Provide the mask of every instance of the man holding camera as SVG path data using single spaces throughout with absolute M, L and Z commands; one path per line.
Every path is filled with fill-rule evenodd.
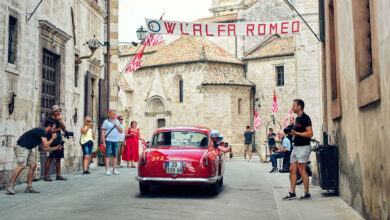
M 62 139 L 61 133 L 61 129 L 62 131 L 66 131 L 66 128 L 64 123 L 61 118 L 60 113 L 61 115 L 61 110 L 58 105 L 54 105 L 53 107 L 52 105 L 52 112 L 51 116 L 46 120 L 51 121 L 56 125 L 56 127 L 53 133 L 56 133 L 56 137 L 54 141 L 51 143 L 50 147 L 56 147 L 60 146 L 62 147 L 57 150 L 55 150 L 51 152 L 46 162 L 45 167 L 45 176 L 44 180 L 47 181 L 52 181 L 49 176 L 50 165 L 52 160 L 55 159 L 56 161 L 56 180 L 62 180 L 66 181 L 67 179 L 61 176 L 61 158 L 64 158 L 64 151 L 63 147 L 64 143 Z
M 310 140 L 313 135 L 311 119 L 308 115 L 303 112 L 304 104 L 303 100 L 299 99 L 295 99 L 293 103 L 293 112 L 297 114 L 297 117 L 293 128 L 290 133 L 290 134 L 294 136 L 294 147 L 291 154 L 290 159 L 290 191 L 288 195 L 283 198 L 283 200 L 289 200 L 296 199 L 295 189 L 296 185 L 297 177 L 297 170 L 298 168 L 302 177 L 304 185 L 305 194 L 299 198 L 300 200 L 312 198 L 309 192 L 309 177 L 306 171 L 306 167 L 311 153 L 311 149 Z
M 14 184 L 19 175 L 24 169 L 26 166 L 30 166 L 28 173 L 28 177 L 27 186 L 24 192 L 27 193 L 38 193 L 40 192 L 32 187 L 32 182 L 35 171 L 37 164 L 34 156 L 32 150 L 39 145 L 42 144 L 44 152 L 58 150 L 62 148 L 62 146 L 50 147 L 53 141 L 57 137 L 55 133 L 53 134 L 51 139 L 47 141 L 47 136 L 51 134 L 54 130 L 56 128 L 54 123 L 50 121 L 45 121 L 44 128 L 40 127 L 34 128 L 26 132 L 21 136 L 17 142 L 17 145 L 14 149 L 18 167 L 14 171 L 10 183 L 6 188 L 6 190 L 9 194 L 14 195 L 15 193 L 14 188 Z

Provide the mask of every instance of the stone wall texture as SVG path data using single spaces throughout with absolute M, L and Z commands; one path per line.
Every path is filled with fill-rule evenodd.
M 390 20 L 388 13 L 390 9 L 390 1 L 369 1 L 376 4 L 369 4 L 376 13 L 371 13 L 371 20 L 376 26 L 376 33 L 372 33 L 373 39 L 376 34 L 378 46 L 377 56 L 379 84 L 381 99 L 364 107 L 358 107 L 357 101 L 360 96 L 369 94 L 358 94 L 357 89 L 354 32 L 352 0 L 335 1 L 335 9 L 337 29 L 336 41 L 338 46 L 337 67 L 339 71 L 338 75 L 340 83 L 341 117 L 332 121 L 330 110 L 332 106 L 331 100 L 330 61 L 330 49 L 326 48 L 327 69 L 326 73 L 327 81 L 327 103 L 328 114 L 327 114 L 329 142 L 338 146 L 339 152 L 339 161 L 340 181 L 339 186 L 340 196 L 351 206 L 367 219 L 390 219 L 390 159 L 387 155 L 390 138 L 389 126 L 390 122 L 390 100 L 388 96 L 390 92 L 390 64 L 389 60 L 390 48 L 390 31 L 388 27 Z M 329 44 L 329 33 L 326 37 L 326 44 Z
M 98 79 L 104 77 L 104 59 L 105 47 L 98 48 L 93 57 L 88 60 L 84 60 L 79 66 L 79 74 L 75 78 L 75 54 L 79 56 L 85 56 L 91 53 L 90 49 L 83 43 L 95 37 L 101 42 L 105 42 L 105 22 L 106 8 L 105 1 L 96 2 L 92 0 L 70 1 L 55 0 L 51 1 L 43 1 L 29 21 L 26 20 L 26 12 L 32 12 L 37 5 L 39 1 L 22 1 L 13 0 L 9 1 L 0 1 L 0 10 L 2 15 L 0 21 L 0 84 L 0 189 L 9 181 L 13 171 L 16 167 L 16 159 L 14 155 L 14 148 L 20 135 L 30 129 L 41 125 L 42 57 L 43 48 L 47 49 L 56 55 L 59 61 L 57 67 L 60 79 L 56 85 L 59 95 L 57 101 L 62 110 L 62 116 L 68 131 L 74 131 L 75 136 L 66 141 L 65 148 L 65 157 L 62 161 L 62 173 L 79 170 L 81 165 L 82 152 L 78 142 L 80 133 L 79 131 L 84 118 L 85 75 L 88 70 L 92 76 L 92 87 L 95 93 L 93 117 L 97 122 L 98 94 Z M 8 63 L 8 24 L 9 16 L 17 17 L 17 59 L 15 65 Z M 16 95 L 15 100 L 15 107 L 13 113 L 9 115 L 8 108 L 13 91 Z M 23 182 L 26 178 L 25 171 L 21 176 L 19 181 Z M 37 179 L 40 175 L 41 164 L 38 163 Z M 40 153 L 35 149 L 36 158 L 40 158 Z M 72 22 L 71 7 L 73 11 L 74 19 Z

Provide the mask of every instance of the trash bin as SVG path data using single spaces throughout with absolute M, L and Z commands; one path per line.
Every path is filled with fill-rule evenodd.
M 338 147 L 333 145 L 321 145 L 316 148 L 312 150 L 316 152 L 317 165 L 320 187 L 324 190 L 334 190 L 338 194 L 339 178 L 338 153 Z

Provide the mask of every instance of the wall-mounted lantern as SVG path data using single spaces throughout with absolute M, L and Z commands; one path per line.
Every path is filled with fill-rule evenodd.
M 88 45 L 89 49 L 91 50 L 91 54 L 86 56 L 76 57 L 75 63 L 77 64 L 81 64 L 82 63 L 82 59 L 88 59 L 92 57 L 97 49 L 101 46 L 103 46 L 107 47 L 108 50 L 110 46 L 109 42 L 104 42 L 104 44 L 100 42 L 100 41 L 96 39 L 95 35 L 94 34 L 94 38 L 89 40 L 82 45 Z

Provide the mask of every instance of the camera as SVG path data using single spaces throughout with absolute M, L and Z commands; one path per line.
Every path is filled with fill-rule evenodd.
M 74 135 L 74 133 L 69 131 L 65 131 L 63 135 L 65 138 L 69 139 L 69 137 L 73 137 Z
M 285 131 L 283 132 L 288 134 L 293 131 L 292 130 L 291 128 L 290 128 L 286 128 L 282 131 Z

